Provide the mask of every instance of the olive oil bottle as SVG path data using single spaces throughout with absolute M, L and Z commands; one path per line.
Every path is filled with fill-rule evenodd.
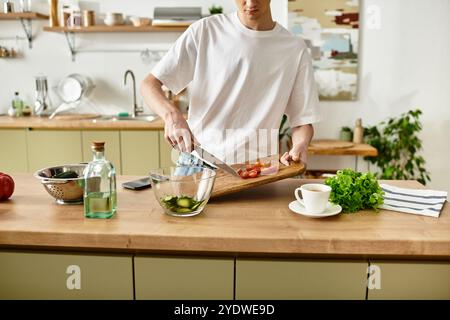
M 84 175 L 85 179 L 84 198 L 84 209 L 85 217 L 90 218 L 102 218 L 107 219 L 112 217 L 116 212 L 117 207 L 116 188 L 116 176 L 115 169 L 112 163 L 105 159 L 105 142 L 93 142 L 92 146 L 93 156 L 93 160 L 88 165 Z

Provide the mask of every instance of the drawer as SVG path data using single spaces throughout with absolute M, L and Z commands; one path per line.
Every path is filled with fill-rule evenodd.
M 420 300 L 431 299 L 450 299 L 450 262 L 444 262 L 391 261 L 370 261 L 371 268 L 373 268 L 369 280 L 368 300 L 387 299 L 400 299 L 404 300 L 409 299 Z
M 0 252 L 0 299 L 133 299 L 132 256 L 87 255 L 50 253 L 6 252 Z
M 233 299 L 233 287 L 234 259 L 204 258 L 152 257 L 147 257 L 139 256 L 135 258 L 135 281 L 136 299 L 226 299 L 224 300 Z
M 368 263 L 364 261 L 317 261 L 295 260 L 270 260 L 248 259 L 236 259 L 236 299 L 358 299 L 365 300 L 367 272 Z

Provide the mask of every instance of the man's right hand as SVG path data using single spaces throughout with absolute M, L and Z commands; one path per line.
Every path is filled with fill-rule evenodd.
M 164 117 L 165 123 L 165 138 L 168 143 L 172 146 L 183 152 L 192 152 L 195 139 L 189 127 L 187 122 L 180 111 L 170 112 L 170 113 Z

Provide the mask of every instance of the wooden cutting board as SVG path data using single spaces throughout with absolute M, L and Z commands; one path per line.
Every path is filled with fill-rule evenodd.
M 83 120 L 94 119 L 100 117 L 100 115 L 96 114 L 62 114 L 58 115 L 54 115 L 56 116 L 52 119 L 59 120 Z
M 326 149 L 345 148 L 350 148 L 354 146 L 354 143 L 352 142 L 337 140 L 326 139 L 322 139 L 320 140 L 313 140 L 310 145 L 311 148 L 318 149 Z
M 276 174 L 266 175 L 261 175 L 256 178 L 241 179 L 241 178 L 233 176 L 220 169 L 218 169 L 211 198 L 219 197 L 225 195 L 234 193 L 251 188 L 273 182 L 298 175 L 302 174 L 306 170 L 306 166 L 302 163 L 292 163 L 289 167 L 279 163 L 278 171 Z M 243 165 L 232 165 L 233 168 L 238 169 Z

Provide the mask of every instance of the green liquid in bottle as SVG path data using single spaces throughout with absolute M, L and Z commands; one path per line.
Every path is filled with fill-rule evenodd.
M 85 212 L 85 217 L 90 218 L 105 218 L 107 219 L 112 217 L 116 212 L 117 201 L 115 192 L 93 192 L 86 195 L 84 200 Z

